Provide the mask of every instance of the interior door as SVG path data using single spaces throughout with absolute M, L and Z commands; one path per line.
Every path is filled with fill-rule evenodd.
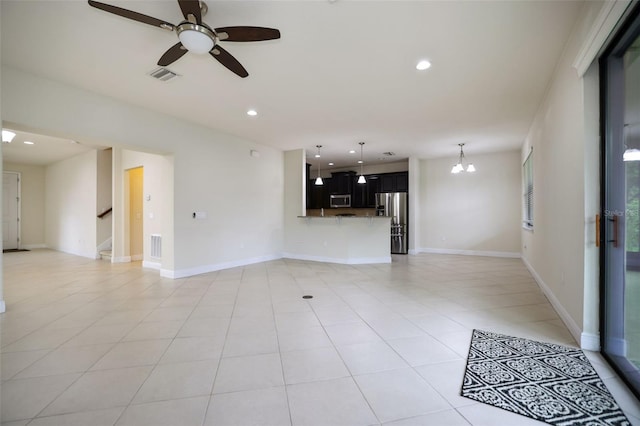
M 3 203 L 2 207 L 3 213 L 3 249 L 19 249 L 19 174 L 14 172 L 3 172 Z
M 602 280 L 601 317 L 601 350 L 636 394 L 640 395 L 640 168 L 640 7 L 637 7 L 629 25 L 620 33 L 601 61 L 601 75 L 603 94 L 603 112 L 602 117 L 604 142 L 603 147 L 603 214 L 600 226 L 603 231 L 601 242 L 601 276 Z

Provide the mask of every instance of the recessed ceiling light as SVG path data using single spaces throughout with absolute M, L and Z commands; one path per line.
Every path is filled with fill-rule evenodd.
M 357 162 L 358 164 L 362 164 L 364 162 L 362 160 L 358 160 Z
M 30 141 L 24 141 L 24 144 L 30 145 L 34 145 L 34 142 Z
M 349 154 L 354 154 L 357 152 L 355 150 L 351 150 L 350 149 Z
M 333 166 L 335 164 L 333 162 L 329 162 L 328 164 L 329 166 Z
M 2 129 L 2 142 L 8 143 L 12 143 L 11 142 L 16 135 L 14 132 L 7 130 Z
M 251 109 L 247 111 L 247 115 L 252 116 L 257 116 L 257 114 L 258 114 L 256 110 Z
M 422 60 L 417 63 L 416 68 L 418 70 L 425 70 L 431 67 L 431 63 L 427 60 Z

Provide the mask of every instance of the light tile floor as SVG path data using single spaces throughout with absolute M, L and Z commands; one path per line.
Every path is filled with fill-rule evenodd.
M 288 260 L 274 261 L 177 280 L 161 279 L 156 271 L 143 270 L 139 263 L 112 264 L 45 250 L 4 254 L 4 288 L 8 311 L 0 316 L 1 414 L 2 425 L 180 426 L 263 425 L 532 425 L 541 423 L 458 396 L 472 329 L 477 328 L 572 346 L 577 345 L 520 260 L 439 255 L 395 256 L 392 264 L 350 266 Z M 632 422 L 640 426 L 640 405 L 598 353 L 586 353 Z M 303 300 L 302 295 L 313 295 L 313 299 Z

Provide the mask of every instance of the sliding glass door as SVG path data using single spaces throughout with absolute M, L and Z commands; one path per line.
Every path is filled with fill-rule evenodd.
M 602 281 L 601 304 L 602 351 L 635 392 L 640 396 L 640 8 L 637 7 L 601 59 L 603 160 L 603 206 L 600 227 L 602 232 L 601 243 L 601 275 Z

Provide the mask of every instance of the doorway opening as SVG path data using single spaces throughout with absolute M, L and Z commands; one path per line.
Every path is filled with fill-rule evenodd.
M 2 206 L 3 214 L 3 250 L 16 250 L 20 248 L 20 174 L 16 172 L 3 172 L 3 202 Z
M 127 190 L 128 194 L 126 198 L 127 203 L 126 210 L 127 212 L 125 224 L 125 234 L 128 238 L 128 245 L 131 261 L 140 261 L 144 259 L 143 228 L 143 199 L 144 177 L 144 167 L 137 167 L 126 171 Z

